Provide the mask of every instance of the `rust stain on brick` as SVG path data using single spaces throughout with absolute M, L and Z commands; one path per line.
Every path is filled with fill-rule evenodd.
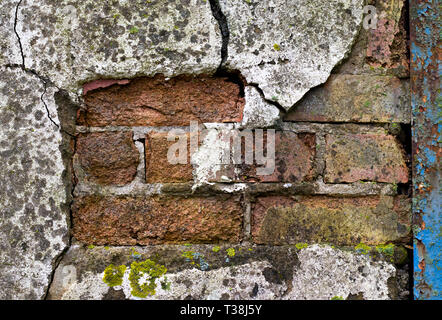
M 144 77 L 131 80 L 129 84 L 122 86 L 112 86 L 87 92 L 84 98 L 85 106 L 78 114 L 77 123 L 81 125 L 97 126 L 99 127 L 112 125 L 121 126 L 188 126 L 190 121 L 209 122 L 240 122 L 245 99 L 240 96 L 240 87 L 226 78 L 217 78 L 206 76 L 180 76 L 167 80 L 161 74 L 151 78 Z

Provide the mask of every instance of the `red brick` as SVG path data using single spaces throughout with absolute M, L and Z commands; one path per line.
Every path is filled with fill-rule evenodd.
M 105 132 L 101 133 L 78 134 L 76 153 L 74 157 L 74 164 L 76 176 L 81 180 L 107 185 L 112 184 L 123 185 L 131 182 L 134 178 L 136 174 L 139 161 L 139 152 L 135 145 L 130 132 Z
M 294 182 L 311 181 L 315 175 L 314 163 L 316 152 L 315 134 L 305 133 L 296 133 L 288 131 L 277 131 L 275 134 L 275 169 L 272 175 L 257 175 L 257 165 L 248 165 L 244 164 L 240 165 L 226 165 L 217 173 L 216 178 L 212 181 L 222 181 L 221 177 L 225 176 L 236 182 Z M 264 134 L 264 150 L 266 150 L 267 137 Z M 242 150 L 244 151 L 244 145 Z
M 187 198 L 159 196 L 151 198 L 141 197 L 109 197 L 89 196 L 75 199 L 73 207 L 73 230 L 75 238 L 84 243 L 103 245 L 133 245 L 137 244 L 144 245 L 167 243 L 182 243 L 189 242 L 194 243 L 237 242 L 241 239 L 242 219 L 242 210 L 238 197 L 229 196 L 207 197 L 191 197 Z
M 86 108 L 79 111 L 77 122 L 81 125 L 96 126 L 107 126 L 111 125 L 126 126 L 187 126 L 191 120 L 202 122 L 240 122 L 244 103 L 244 99 L 240 95 L 240 88 L 237 84 L 230 82 L 225 78 L 217 78 L 206 76 L 193 77 L 189 76 L 179 76 L 166 81 L 162 75 L 151 78 L 145 77 L 131 80 L 129 84 L 123 85 L 116 85 L 87 92 L 84 98 Z
M 168 148 L 179 140 L 167 141 L 168 133 L 156 132 L 147 134 L 146 139 L 146 181 L 149 183 L 161 183 L 188 182 L 193 180 L 192 172 L 193 168 L 190 162 L 190 135 L 188 132 L 185 136 L 187 140 L 187 164 L 170 164 L 167 158 Z
M 259 197 L 252 206 L 252 235 L 254 243 L 263 244 L 273 244 L 277 245 L 303 243 L 330 243 L 340 245 L 355 245 L 361 243 L 372 245 L 395 241 L 406 242 L 410 240 L 410 201 L 406 196 L 390 197 L 380 197 L 336 198 L 320 196 L 314 197 L 300 197 L 294 198 L 279 196 Z
M 326 140 L 326 153 L 325 158 L 326 164 L 325 181 L 334 183 L 347 182 L 354 182 L 360 180 L 367 180 L 380 182 L 397 183 L 407 183 L 409 179 L 409 171 L 406 165 L 404 151 L 400 145 L 393 136 L 389 135 L 361 134 L 348 134 L 346 135 L 327 135 Z

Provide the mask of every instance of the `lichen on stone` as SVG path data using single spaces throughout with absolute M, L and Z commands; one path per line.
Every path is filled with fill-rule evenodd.
M 145 298 L 148 296 L 151 296 L 155 294 L 157 285 L 156 280 L 160 278 L 167 272 L 167 268 L 165 266 L 157 264 L 153 261 L 149 259 L 142 262 L 132 262 L 130 270 L 129 279 L 130 285 L 132 289 L 131 293 L 134 297 Z M 162 287 L 167 287 L 167 284 L 163 285 L 162 283 Z
M 111 263 L 104 271 L 103 281 L 109 286 L 111 287 L 118 286 L 122 285 L 123 281 L 123 277 L 126 270 L 126 266 L 125 265 L 115 266 Z

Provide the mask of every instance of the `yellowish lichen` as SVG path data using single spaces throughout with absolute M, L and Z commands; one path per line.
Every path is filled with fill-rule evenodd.
M 362 243 L 361 243 L 359 244 L 355 247 L 355 248 L 358 253 L 367 254 L 371 251 L 371 247 L 368 246 Z
M 109 286 L 112 287 L 122 285 L 123 279 L 124 274 L 126 270 L 126 266 L 125 265 L 115 266 L 111 263 L 104 271 L 103 281 Z
M 295 246 L 298 250 L 300 250 L 308 247 L 308 244 L 306 243 L 296 243 Z
M 161 277 L 167 272 L 167 268 L 165 266 L 157 264 L 153 261 L 149 259 L 142 262 L 134 262 L 131 264 L 131 268 L 129 276 L 129 281 L 132 289 L 131 294 L 136 297 L 145 298 L 150 295 L 154 295 L 156 292 L 156 286 L 157 288 L 156 280 Z M 168 280 L 162 280 L 162 288 L 167 287 L 167 284 L 163 285 L 163 282 Z
M 230 257 L 234 257 L 235 255 L 235 249 L 233 248 L 229 248 L 225 251 L 227 251 L 227 255 Z

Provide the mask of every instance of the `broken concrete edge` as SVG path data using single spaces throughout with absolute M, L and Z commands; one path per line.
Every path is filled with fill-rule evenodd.
M 229 60 L 227 52 L 230 40 L 229 20 L 234 18 L 225 13 L 222 9 L 224 6 L 224 11 L 231 8 L 223 1 L 222 6 L 218 0 L 212 0 L 204 4 L 212 15 L 212 24 L 217 24 L 217 27 L 220 31 L 220 50 L 218 59 L 220 62 L 217 67 L 213 66 L 205 69 L 206 73 L 213 74 L 219 73 L 227 70 L 223 62 Z M 98 72 L 94 75 L 89 75 L 85 77 L 78 77 L 74 79 L 75 83 L 70 83 L 65 86 L 60 84 L 57 79 L 58 86 L 79 97 L 81 96 L 81 87 L 89 82 L 97 80 L 101 80 L 105 81 L 117 78 L 120 79 L 130 79 L 142 76 L 152 76 L 163 73 L 153 70 L 140 70 L 134 73 L 132 69 L 125 70 L 109 71 Z M 26 33 L 30 31 L 23 28 L 23 16 L 21 5 L 23 1 L 19 1 L 16 6 L 15 15 L 14 32 L 17 38 L 21 53 L 23 67 L 27 68 L 26 60 L 29 56 L 30 52 L 25 52 L 31 50 L 28 43 L 30 35 Z M 354 0 L 349 4 L 344 5 L 349 6 L 356 11 L 352 13 L 358 17 L 351 16 L 359 22 L 356 24 L 357 28 L 352 28 L 352 34 L 351 41 L 339 61 L 333 61 L 333 64 L 337 64 L 346 59 L 349 54 L 351 48 L 356 40 L 356 36 L 361 28 L 361 8 L 359 8 L 360 0 Z M 65 19 L 75 19 L 78 10 L 81 14 L 82 7 L 77 8 L 71 5 L 59 10 L 59 14 L 68 17 Z M 286 105 L 282 108 L 277 100 L 266 97 L 265 101 L 273 104 L 281 110 L 286 110 L 290 108 Z M 188 73 L 193 74 L 197 73 L 204 74 L 204 69 L 197 72 L 191 72 L 183 70 L 173 74 L 174 75 L 184 74 Z M 228 68 L 229 72 L 243 73 L 240 69 L 229 66 Z M 33 69 L 40 74 L 47 73 L 37 68 Z M 263 90 L 259 84 L 255 84 L 262 94 Z M 165 72 L 165 76 L 171 76 L 170 72 Z M 46 78 L 51 78 L 51 75 L 45 75 Z M 321 83 L 325 82 L 326 78 L 324 78 Z M 73 13 L 68 11 L 73 9 Z M 75 17 L 68 16 L 73 14 Z M 355 23 L 352 19 L 351 24 Z M 84 93 L 89 91 L 85 89 Z M 309 90 L 304 90 L 305 93 Z M 208 8 L 210 2 L 210 9 Z
M 141 298 L 156 299 L 182 299 L 190 296 L 194 299 L 226 299 L 226 292 L 239 299 L 331 299 L 337 296 L 347 299 L 360 293 L 352 291 L 356 288 L 363 292 L 361 299 L 404 299 L 407 293 L 395 282 L 401 277 L 407 278 L 404 261 L 408 259 L 405 248 L 389 244 L 372 247 L 361 245 L 353 247 L 338 247 L 328 244 L 315 244 L 299 243 L 289 246 L 259 246 L 246 244 L 238 245 L 221 244 L 213 245 L 196 245 L 190 244 L 178 245 L 117 247 L 97 246 L 74 243 L 65 255 L 58 268 L 48 295 L 48 299 L 140 299 L 139 292 L 133 285 L 130 274 L 132 269 L 137 268 L 145 261 L 149 261 L 166 270 L 162 277 L 154 280 L 156 289 Z M 303 296 L 302 283 L 312 281 L 312 277 L 320 282 L 324 279 L 331 281 L 329 286 L 322 285 L 309 296 Z M 369 276 L 373 269 L 388 271 L 383 279 Z M 343 264 L 338 269 L 332 264 L 343 260 L 354 261 L 350 266 Z M 361 286 L 351 285 L 353 276 L 358 281 L 366 284 Z M 116 267 L 123 271 L 118 277 L 115 273 Z M 313 262 L 319 269 L 311 269 Z M 109 268 L 110 275 L 104 275 Z M 343 291 L 338 289 L 342 286 L 346 287 Z M 236 278 L 236 274 L 240 274 L 242 278 Z M 220 274 L 218 280 L 214 274 Z M 242 283 L 239 288 L 236 282 Z M 365 276 L 358 276 L 359 272 Z M 260 290 L 256 290 L 257 283 Z M 199 284 L 195 283 L 196 278 Z

